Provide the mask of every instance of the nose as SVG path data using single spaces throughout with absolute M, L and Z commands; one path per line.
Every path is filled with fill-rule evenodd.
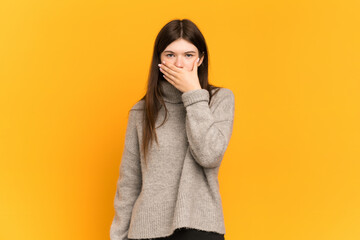
M 175 64 L 174 65 L 179 68 L 182 68 L 184 66 L 183 59 L 181 57 L 177 57 L 175 61 Z

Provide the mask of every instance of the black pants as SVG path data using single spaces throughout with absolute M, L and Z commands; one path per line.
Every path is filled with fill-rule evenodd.
M 195 229 L 183 228 L 177 228 L 179 229 L 175 229 L 174 233 L 171 235 L 166 237 L 154 238 L 150 239 L 153 240 L 225 240 L 224 235 L 225 234 L 220 234 L 215 232 L 211 232 L 203 231 Z M 144 239 L 130 239 L 129 237 L 129 240 L 146 240 Z

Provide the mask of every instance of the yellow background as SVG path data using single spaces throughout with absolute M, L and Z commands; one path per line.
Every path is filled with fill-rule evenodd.
M 251 239 L 298 240 L 351 240 L 360 239 L 360 53 L 359 49 L 360 2 L 356 0 L 252 1 L 94 1 L 2 0 L 0 6 L 0 240 L 25 239 L 109 239 L 109 229 L 114 213 L 113 203 L 124 141 L 128 109 L 144 95 L 155 37 L 163 25 L 174 18 L 189 18 L 196 23 L 204 35 L 208 44 L 210 61 L 210 82 L 233 90 L 236 99 L 234 131 L 219 173 L 219 179 L 225 216 L 226 240 Z

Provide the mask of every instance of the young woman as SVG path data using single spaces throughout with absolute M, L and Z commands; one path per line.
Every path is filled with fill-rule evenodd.
M 230 89 L 211 85 L 208 81 L 208 53 L 205 39 L 195 24 L 187 19 L 170 21 L 160 31 L 155 41 L 146 94 L 130 108 L 120 169 L 114 203 L 115 213 L 110 230 L 111 240 L 154 239 L 165 240 L 172 239 L 187 240 L 191 239 L 224 240 L 225 228 L 222 204 L 217 175 L 232 133 L 234 114 L 234 94 Z

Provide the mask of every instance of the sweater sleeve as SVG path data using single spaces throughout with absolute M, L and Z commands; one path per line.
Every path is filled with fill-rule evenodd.
M 141 190 L 142 180 L 138 143 L 138 138 L 137 134 L 135 117 L 136 111 L 130 110 L 127 126 L 125 137 L 125 142 L 120 165 L 119 177 L 118 177 L 115 197 L 114 202 L 115 214 L 110 229 L 110 240 L 128 240 L 128 232 L 133 206 Z
M 234 115 L 234 94 L 229 88 L 222 88 L 212 98 L 213 103 L 209 107 L 209 92 L 205 89 L 198 89 L 189 91 L 182 94 L 183 103 L 186 109 L 186 132 L 189 144 L 190 151 L 196 162 L 205 168 L 212 168 L 219 167 L 227 147 L 232 134 Z

